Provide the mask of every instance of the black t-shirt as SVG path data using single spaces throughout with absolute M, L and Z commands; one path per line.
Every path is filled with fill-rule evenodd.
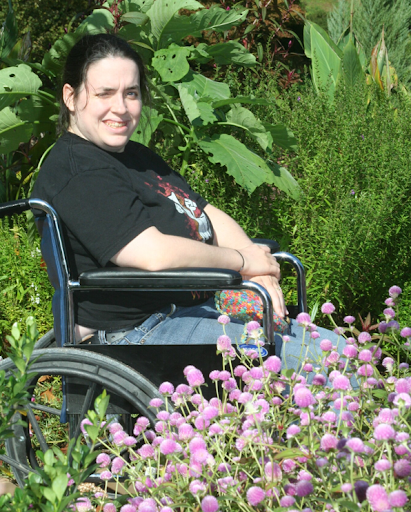
M 163 233 L 192 239 L 212 244 L 214 236 L 211 222 L 203 210 L 208 203 L 190 188 L 184 179 L 170 168 L 163 159 L 141 144 L 129 141 L 123 153 L 107 152 L 92 143 L 73 134 L 67 132 L 58 140 L 41 169 L 33 190 L 32 197 L 45 200 L 55 208 L 63 224 L 64 236 L 73 278 L 85 271 L 103 267 L 115 266 L 109 261 L 116 253 L 146 229 L 153 226 Z M 205 301 L 207 294 L 192 292 L 98 292 L 75 293 L 76 323 L 88 327 L 105 330 L 116 329 L 142 322 L 155 311 L 171 303 L 179 305 L 189 305 Z

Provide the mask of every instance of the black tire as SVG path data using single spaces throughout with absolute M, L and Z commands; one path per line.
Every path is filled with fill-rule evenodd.
M 54 329 L 51 329 L 44 335 L 40 338 L 39 338 L 35 344 L 35 349 L 41 349 L 55 347 L 57 346 L 54 333 Z
M 71 348 L 51 348 L 32 351 L 33 362 L 29 370 L 37 375 L 27 385 L 32 388 L 39 380 L 41 376 L 61 376 L 74 382 L 75 386 L 80 382 L 81 391 L 87 390 L 86 394 L 81 396 L 82 403 L 78 404 L 79 396 L 74 393 L 74 408 L 78 420 L 74 421 L 70 415 L 70 429 L 72 436 L 79 435 L 79 424 L 86 411 L 93 407 L 94 398 L 104 387 L 111 396 L 110 404 L 108 412 L 116 414 L 116 409 L 128 413 L 140 414 L 149 418 L 152 424 L 155 420 L 155 414 L 152 409 L 147 409 L 151 398 L 161 397 L 156 387 L 146 378 L 131 368 L 107 356 L 88 351 Z M 23 486 L 28 473 L 35 470 L 38 466 L 33 445 L 33 439 L 30 435 L 29 428 L 13 423 L 14 437 L 6 440 L 6 449 L 10 464 L 19 486 Z M 61 409 L 54 408 L 31 402 L 28 407 L 26 420 L 30 423 L 32 431 L 43 453 L 48 447 L 48 443 L 42 432 L 34 411 L 38 411 L 42 414 L 61 416 Z M 6 359 L 0 363 L 0 370 L 5 370 L 9 374 L 15 369 L 12 360 Z M 16 412 L 16 420 L 21 419 L 21 415 Z

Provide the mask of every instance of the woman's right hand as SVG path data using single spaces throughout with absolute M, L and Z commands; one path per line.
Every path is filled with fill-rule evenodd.
M 244 276 L 262 276 L 266 275 L 275 277 L 279 281 L 281 277 L 280 266 L 274 255 L 271 254 L 269 247 L 262 245 L 258 245 L 251 243 L 251 244 L 239 250 L 244 259 L 244 266 L 240 273 Z

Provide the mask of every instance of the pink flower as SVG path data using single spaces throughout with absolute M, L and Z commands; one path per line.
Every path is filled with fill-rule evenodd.
M 377 440 L 384 440 L 395 439 L 396 433 L 392 426 L 391 425 L 382 423 L 377 426 L 374 431 L 374 438 Z
M 333 347 L 333 345 L 331 341 L 327 339 L 323 339 L 320 343 L 320 346 L 321 350 L 326 351 L 331 351 Z
M 411 389 L 411 381 L 410 383 L 407 379 L 401 378 L 397 380 L 395 384 L 395 389 L 397 393 L 410 393 Z
M 399 508 L 404 507 L 408 500 L 406 493 L 402 490 L 396 490 L 392 492 L 391 492 L 388 497 L 389 503 L 392 507 Z
M 411 407 L 411 396 L 407 393 L 400 393 L 395 396 L 395 397 L 393 401 L 394 405 L 400 406 L 404 406 L 407 409 Z
M 117 510 L 116 506 L 112 503 L 106 503 L 103 508 L 103 512 L 116 512 Z
M 349 379 L 346 376 L 342 375 L 338 375 L 333 381 L 333 388 L 337 390 L 349 390 L 351 387 Z
M 303 325 L 302 326 L 307 328 L 310 325 L 311 321 L 310 315 L 307 313 L 302 312 L 297 315 L 296 320 L 299 325 Z
M 367 332 L 361 332 L 358 337 L 358 342 L 362 344 L 369 342 L 372 340 L 371 335 Z
M 255 331 L 259 330 L 261 326 L 260 325 L 257 321 L 250 321 L 252 322 L 248 322 L 246 326 L 247 332 L 250 334 L 254 332 L 252 331 Z
M 302 387 L 294 391 L 294 400 L 296 404 L 300 407 L 305 408 L 315 403 L 316 401 L 314 397 L 309 389 L 305 387 Z
M 159 398 L 155 398 L 151 400 L 149 404 L 150 406 L 155 408 L 159 408 L 163 405 L 163 401 Z
M 373 368 L 371 365 L 367 364 L 363 364 L 358 370 L 358 375 L 366 377 L 371 377 L 373 374 Z
M 265 368 L 271 372 L 276 373 L 278 373 L 281 369 L 281 360 L 279 357 L 275 356 L 269 356 L 264 362 L 264 368 Z
M 163 382 L 159 387 L 159 392 L 164 395 L 169 395 L 173 394 L 174 390 L 174 386 L 169 382 Z
M 99 474 L 101 480 L 110 480 L 112 477 L 112 475 L 110 471 L 106 470 Z
M 361 350 L 358 356 L 358 359 L 361 361 L 366 362 L 370 362 L 372 359 L 372 354 L 370 350 L 366 349 L 362 350 Z
M 209 495 L 204 497 L 201 503 L 201 506 L 202 512 L 215 512 L 219 509 L 219 505 L 217 499 L 213 496 Z
M 357 438 L 349 438 L 345 446 L 355 453 L 360 453 L 364 452 L 365 447 L 363 442 L 361 439 Z
M 220 324 L 224 325 L 228 325 L 226 324 L 230 323 L 230 319 L 228 315 L 220 315 L 217 320 Z
M 338 441 L 338 440 L 333 434 L 327 433 L 321 439 L 321 444 L 320 442 L 321 447 L 324 451 L 328 451 L 337 447 Z
M 409 327 L 404 327 L 401 331 L 400 333 L 401 337 L 407 338 L 411 337 L 411 328 Z
M 96 459 L 96 463 L 100 465 L 101 469 L 102 468 L 109 466 L 111 462 L 110 456 L 108 454 L 104 453 L 100 453 L 97 457 Z
M 306 480 L 301 480 L 296 483 L 295 488 L 297 496 L 302 497 L 304 497 L 312 493 L 314 489 L 313 485 L 310 481 Z
M 111 469 L 112 473 L 117 474 L 120 472 L 123 467 L 125 463 L 125 461 L 120 457 L 115 457 L 113 460 Z
M 411 474 L 411 462 L 405 459 L 401 459 L 394 463 L 394 470 L 396 475 L 401 478 L 405 478 Z
M 343 350 L 343 355 L 351 359 L 351 358 L 355 358 L 357 354 L 357 349 L 355 346 L 351 345 L 346 345 Z
M 322 313 L 324 314 L 328 314 L 328 315 L 332 314 L 335 310 L 335 308 L 333 304 L 328 302 L 329 303 L 324 303 L 321 308 Z
M 324 375 L 320 374 L 316 374 L 313 379 L 312 384 L 318 386 L 324 386 L 325 382 L 326 384 L 326 379 Z
M 375 467 L 376 471 L 382 472 L 386 471 L 390 469 L 392 465 L 390 461 L 386 459 L 381 459 L 374 464 L 374 469 Z
M 383 486 L 378 484 L 369 486 L 366 492 L 366 496 L 371 506 L 373 511 L 378 512 L 385 512 L 390 509 L 390 505 L 388 500 L 388 496 Z
M 178 446 L 176 442 L 174 440 L 170 439 L 166 439 L 161 442 L 160 447 L 160 452 L 164 455 L 168 455 L 173 453 L 178 450 Z
M 205 381 L 204 377 L 201 371 L 197 369 L 193 369 L 188 372 L 186 376 L 188 383 L 191 387 L 197 387 L 202 385 Z
M 282 477 L 282 472 L 280 467 L 279 464 L 271 462 L 267 462 L 264 468 L 264 471 L 268 481 L 275 482 L 281 481 Z
M 283 507 L 291 507 L 295 502 L 295 498 L 291 496 L 285 496 L 280 499 L 280 506 Z
M 286 433 L 287 439 L 289 439 L 300 433 L 301 429 L 296 425 L 290 425 L 292 426 L 288 427 Z
M 399 296 L 402 292 L 402 289 L 398 286 L 395 285 L 389 288 L 389 295 L 394 299 Z
M 153 448 L 152 445 L 148 444 L 144 444 L 139 448 L 137 452 L 143 459 L 152 458 L 153 458 L 155 453 Z
M 80 497 L 74 505 L 74 510 L 78 512 L 87 512 L 93 509 L 90 499 L 86 497 Z
M 229 350 L 231 346 L 231 340 L 228 336 L 224 335 L 222 335 L 218 338 L 217 343 L 217 349 L 218 351 L 222 351 Z
M 254 486 L 249 488 L 246 494 L 248 502 L 251 506 L 255 506 L 262 502 L 264 500 L 265 496 L 266 495 L 264 490 L 257 486 Z
M 343 320 L 345 323 L 350 324 L 354 323 L 355 321 L 355 317 L 350 315 L 349 316 L 345 316 Z

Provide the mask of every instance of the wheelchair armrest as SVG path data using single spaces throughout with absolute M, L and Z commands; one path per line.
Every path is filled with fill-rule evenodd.
M 104 268 L 83 272 L 79 277 L 79 283 L 81 287 L 91 287 L 113 289 L 113 288 L 176 289 L 188 289 L 199 290 L 232 288 L 242 284 L 242 279 L 241 274 L 235 271 L 227 269 L 199 268 L 174 269 L 154 272 L 146 271 L 134 268 L 118 267 L 112 268 Z
M 268 239 L 258 238 L 253 238 L 252 240 L 254 244 L 261 245 L 265 245 L 269 247 L 272 254 L 273 253 L 280 251 L 280 245 L 277 241 Z

